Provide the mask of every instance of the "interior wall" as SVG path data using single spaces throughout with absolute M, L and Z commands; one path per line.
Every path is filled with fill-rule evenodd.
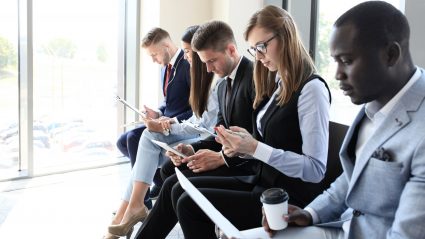
M 239 52 L 249 58 L 252 58 L 246 50 L 249 47 L 245 40 L 243 34 L 250 17 L 264 5 L 264 0 L 252 0 L 248 1 L 244 0 L 234 0 L 230 1 L 224 0 L 217 0 L 213 2 L 213 19 L 221 20 L 227 23 L 232 27 L 238 47 Z
M 239 51 L 248 57 L 247 49 L 247 45 L 243 37 L 243 33 L 247 23 L 252 14 L 263 6 L 263 0 L 199 0 L 158 0 L 154 1 L 150 0 L 141 0 L 141 39 L 152 28 L 158 26 L 168 31 L 172 39 L 176 45 L 180 46 L 180 37 L 184 30 L 189 26 L 197 24 L 201 24 L 212 19 L 225 21 L 231 26 L 234 31 Z M 162 93 L 159 79 L 160 75 L 160 67 L 151 60 L 142 49 L 140 59 L 140 84 L 139 91 L 140 93 L 139 102 L 141 106 L 145 104 L 152 107 L 157 107 L 162 100 Z M 156 90 L 151 89 L 156 86 Z
M 421 67 L 425 67 L 425 52 L 423 48 L 425 40 L 424 22 L 423 17 L 425 10 L 425 1 L 414 1 L 410 0 L 405 2 L 405 13 L 408 19 L 410 26 L 411 30 L 410 41 L 410 48 L 414 63 Z
M 296 24 L 302 39 L 304 45 L 309 51 L 310 39 L 310 25 L 311 17 L 310 19 L 311 5 L 311 0 L 289 0 L 288 3 L 288 12 L 290 13 L 294 20 Z
M 141 40 L 148 31 L 154 27 L 160 27 L 169 32 L 171 38 L 176 45 L 180 47 L 181 46 L 180 39 L 183 32 L 189 26 L 202 23 L 210 19 L 212 15 L 211 4 L 212 0 L 181 0 L 177 1 L 173 0 L 141 0 Z M 150 58 L 142 48 L 141 52 L 140 69 L 140 85 L 139 90 L 140 94 L 139 101 L 142 106 L 145 104 L 151 107 L 157 108 L 162 101 L 163 97 L 162 92 L 162 87 L 160 83 L 160 66 L 152 61 L 151 56 Z
M 213 0 L 160 0 L 160 20 L 159 24 L 170 33 L 173 41 L 180 46 L 180 39 L 182 34 L 187 27 L 193 25 L 198 25 L 212 18 L 212 11 L 211 6 Z

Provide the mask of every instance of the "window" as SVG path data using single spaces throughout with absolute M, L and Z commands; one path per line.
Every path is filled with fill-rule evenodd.
M 33 81 L 34 94 L 33 106 L 34 167 L 36 173 L 48 173 L 52 171 L 99 165 L 116 159 L 115 142 L 117 138 L 116 129 L 117 124 L 115 95 L 117 94 L 117 71 L 118 61 L 117 57 L 119 34 L 119 1 L 85 0 L 38 0 L 33 2 L 33 39 L 34 43 L 33 62 Z
M 332 27 L 333 24 L 340 15 L 352 7 L 362 2 L 366 2 L 363 0 L 351 0 L 329 1 L 324 0 L 319 2 L 317 30 L 316 54 L 315 55 L 316 65 L 320 74 L 327 82 L 330 88 L 332 95 L 331 116 L 331 120 L 337 122 L 350 125 L 359 111 L 361 106 L 357 106 L 351 103 L 349 97 L 344 96 L 338 86 L 338 82 L 335 80 L 336 64 L 330 56 L 329 47 L 329 39 Z M 403 1 L 397 0 L 386 1 L 401 9 L 404 7 Z
M 8 177 L 12 169 L 17 172 L 19 166 L 19 145 L 18 122 L 19 118 L 18 111 L 19 107 L 18 80 L 18 11 L 16 0 L 2 0 L 0 3 L 0 116 L 0 178 Z

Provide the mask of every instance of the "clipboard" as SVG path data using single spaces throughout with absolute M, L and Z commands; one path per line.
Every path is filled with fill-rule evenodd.
M 144 118 L 146 118 L 146 114 L 144 112 L 140 111 L 131 105 L 126 101 L 118 96 L 116 96 L 116 99 L 120 102 L 124 104 L 126 106 L 132 110 L 137 113 Z
M 159 141 L 151 139 L 152 142 L 164 149 L 168 151 L 170 151 L 179 156 L 183 158 L 189 157 L 188 156 L 178 151 L 170 146 L 166 143 Z

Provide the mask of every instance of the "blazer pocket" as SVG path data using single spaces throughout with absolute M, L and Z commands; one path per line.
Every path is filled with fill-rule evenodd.
M 401 162 L 393 161 L 384 161 L 374 157 L 371 157 L 368 164 L 369 164 L 369 166 L 376 168 L 381 171 L 381 170 L 386 171 L 386 170 L 397 171 L 401 172 L 403 168 L 403 164 Z
M 394 203 L 398 202 L 402 191 L 409 177 L 403 170 L 403 164 L 399 162 L 387 162 L 371 157 L 364 168 L 361 176 L 356 183 L 355 187 L 352 192 L 350 199 L 353 208 L 361 208 L 366 213 L 370 213 L 386 217 L 391 217 L 392 209 L 398 205 Z

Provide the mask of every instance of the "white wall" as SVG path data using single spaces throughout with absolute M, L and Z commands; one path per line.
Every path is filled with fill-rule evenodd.
M 200 24 L 210 19 L 212 15 L 211 0 L 141 0 L 141 40 L 148 31 L 154 27 L 160 27 L 168 31 L 174 43 L 180 47 L 180 39 L 182 34 L 187 27 L 193 25 Z M 139 86 L 140 97 L 139 101 L 141 105 L 145 104 L 156 108 L 163 98 L 162 93 L 162 87 L 160 84 L 160 66 L 157 64 L 152 62 L 151 58 L 142 49 L 141 53 L 140 70 L 140 88 Z
M 290 13 L 294 20 L 301 36 L 304 45 L 309 51 L 310 39 L 310 20 L 311 4 L 311 0 L 289 0 L 288 3 L 288 12 Z
M 410 48 L 414 63 L 421 67 L 425 67 L 425 51 L 423 50 L 425 41 L 424 21 L 425 5 L 425 1 L 421 0 L 409 0 L 405 2 L 405 13 L 408 19 L 410 26 L 411 30 L 410 43 Z
M 260 0 L 218 0 L 219 1 L 214 1 L 213 6 L 214 11 L 213 14 L 213 18 L 217 20 L 221 20 L 227 23 L 232 27 L 238 47 L 240 53 L 246 56 L 251 57 L 247 52 L 248 45 L 245 41 L 243 34 L 245 30 L 247 24 L 251 16 L 257 11 L 263 7 L 264 1 Z
M 263 0 L 166 0 L 141 0 L 141 38 L 152 28 L 158 26 L 168 31 L 176 45 L 180 46 L 180 39 L 182 34 L 187 27 L 192 25 L 201 24 L 210 20 L 221 20 L 226 22 L 231 26 L 234 31 L 239 50 L 242 54 L 247 55 L 247 45 L 243 37 L 243 33 L 247 23 L 252 14 L 263 6 Z M 140 95 L 139 105 L 145 104 L 156 108 L 162 100 L 162 93 L 159 79 L 160 75 L 160 67 L 152 62 L 142 49 L 140 64 L 140 85 L 139 89 Z

